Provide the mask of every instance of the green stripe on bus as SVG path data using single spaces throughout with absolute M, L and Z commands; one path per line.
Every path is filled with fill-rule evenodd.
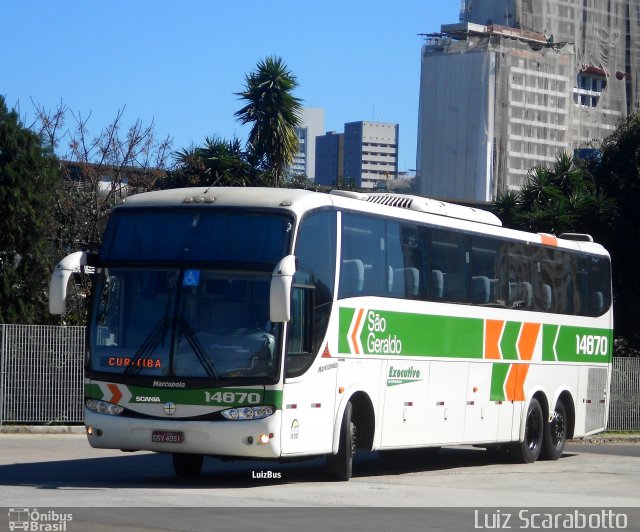
M 100 388 L 97 384 L 91 384 L 85 383 L 84 388 L 84 394 L 86 398 L 103 399 L 103 394 Z
M 519 360 L 518 352 L 516 347 L 522 323 L 518 322 L 507 322 L 505 325 L 504 330 L 500 344 L 503 359 L 510 360 Z
M 414 356 L 479 359 L 484 356 L 485 336 L 484 319 L 469 318 L 453 316 L 430 315 L 371 309 L 340 308 L 338 350 L 339 354 L 356 355 Z M 544 324 L 541 328 L 542 360 L 548 362 L 558 361 L 563 362 L 598 363 L 611 363 L 613 331 L 609 329 L 552 325 Z M 521 321 L 505 321 L 500 341 L 502 360 L 519 361 L 518 343 L 523 325 Z
M 505 381 L 511 364 L 507 363 L 494 363 L 492 367 L 490 398 L 491 401 L 504 401 L 506 398 L 504 388 Z
M 555 361 L 554 344 L 559 325 L 544 325 L 542 333 L 543 334 L 542 355 L 542 361 Z
M 174 389 L 166 389 L 118 384 L 117 386 L 121 393 L 125 389 L 132 395 L 128 402 L 135 404 L 142 403 L 146 404 L 172 402 L 183 405 L 240 407 L 250 405 L 273 405 L 277 409 L 282 409 L 282 390 L 265 390 L 261 388 L 228 387 L 220 388 Z M 85 384 L 85 397 L 109 401 L 112 395 L 106 396 L 97 384 Z M 145 400 L 137 400 L 142 396 Z
M 355 313 L 355 309 L 342 307 L 339 310 L 339 330 L 340 330 L 338 350 L 339 353 L 348 353 L 350 352 L 348 340 L 348 332 Z
M 473 318 L 455 318 L 447 316 L 425 315 L 388 311 L 368 310 L 362 317 L 362 329 L 358 339 L 362 347 L 363 354 L 374 355 L 429 356 L 435 357 L 470 358 L 479 359 L 483 358 L 484 320 Z M 355 332 L 351 330 L 355 309 L 341 309 L 340 317 L 339 352 L 345 354 L 354 354 L 347 338 Z
M 561 326 L 557 339 L 554 346 L 558 361 L 575 362 L 602 363 L 610 363 L 613 349 L 613 335 L 611 330 L 607 329 L 602 329 L 568 326 Z

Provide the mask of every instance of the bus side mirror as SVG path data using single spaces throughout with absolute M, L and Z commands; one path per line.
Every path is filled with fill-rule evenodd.
M 294 255 L 288 255 L 279 262 L 274 269 L 272 274 L 270 288 L 270 321 L 274 323 L 287 322 L 291 319 L 291 288 L 293 279 L 296 269 L 296 259 Z
M 64 314 L 66 310 L 67 286 L 72 273 L 79 273 L 83 271 L 84 266 L 93 265 L 95 256 L 91 255 L 86 252 L 74 252 L 66 257 L 57 264 L 51 276 L 49 287 L 49 312 L 52 314 Z

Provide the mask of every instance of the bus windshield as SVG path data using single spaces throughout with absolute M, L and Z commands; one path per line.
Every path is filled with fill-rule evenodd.
M 211 381 L 253 378 L 271 381 L 278 375 L 277 346 L 280 328 L 269 321 L 269 296 L 270 274 L 259 272 L 237 272 L 203 269 L 151 269 L 105 268 L 98 282 L 97 291 L 98 299 L 91 322 L 90 336 L 91 346 L 90 370 L 128 376 L 194 378 L 205 378 Z
M 279 365 L 277 358 L 280 327 L 269 322 L 269 291 L 272 268 L 288 252 L 293 219 L 279 213 L 251 212 L 226 209 L 176 209 L 162 212 L 154 209 L 123 209 L 114 213 L 108 225 L 100 255 L 100 268 L 89 332 L 90 350 L 89 371 L 118 375 L 122 377 L 191 378 L 212 381 L 257 379 L 263 382 L 273 382 L 277 377 Z

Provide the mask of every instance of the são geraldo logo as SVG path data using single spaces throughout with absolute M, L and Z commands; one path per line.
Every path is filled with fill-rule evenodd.
M 381 313 L 371 310 L 360 309 L 355 312 L 347 333 L 347 339 L 351 352 L 357 354 L 367 353 L 368 354 L 402 354 L 402 342 L 400 338 L 388 328 L 387 320 Z
M 68 530 L 67 523 L 73 520 L 72 514 L 68 513 L 60 513 L 54 510 L 41 511 L 37 509 L 19 508 L 9 508 L 8 512 L 9 528 L 10 531 L 20 530 L 38 532 L 64 532 Z

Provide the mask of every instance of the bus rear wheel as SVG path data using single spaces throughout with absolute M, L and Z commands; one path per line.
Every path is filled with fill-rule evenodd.
M 356 441 L 356 427 L 352 419 L 353 407 L 350 401 L 346 406 L 341 426 L 339 447 L 337 455 L 327 455 L 327 466 L 329 474 L 334 480 L 347 481 L 352 477 L 353 463 L 353 456 L 355 455 Z
M 562 401 L 558 400 L 554 412 L 552 413 L 551 420 L 545 423 L 544 430 L 544 436 L 541 454 L 542 459 L 557 460 L 562 456 L 566 441 L 568 431 L 566 409 Z
M 195 454 L 173 453 L 172 456 L 173 465 L 175 473 L 179 476 L 184 477 L 196 476 L 200 474 L 203 462 L 203 455 Z
M 537 399 L 532 398 L 527 411 L 525 422 L 524 438 L 522 442 L 517 442 L 511 445 L 510 450 L 510 454 L 516 462 L 525 463 L 532 463 L 536 461 L 540 455 L 544 434 L 544 425 L 543 412 L 540 404 Z

